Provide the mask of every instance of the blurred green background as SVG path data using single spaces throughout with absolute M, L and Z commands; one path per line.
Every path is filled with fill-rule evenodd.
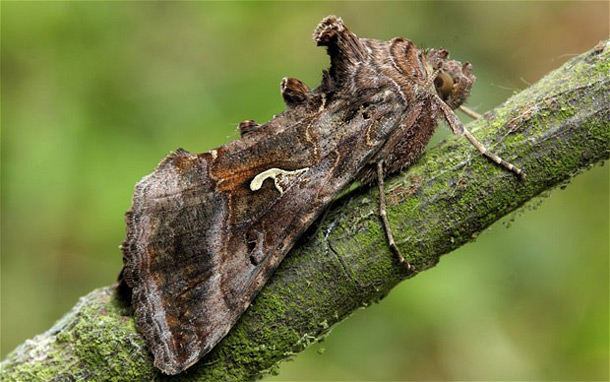
M 263 2 L 259 3 L 127 2 L 3 2 L 1 10 L 2 34 L 2 210 L 1 357 L 25 340 L 47 329 L 85 293 L 113 282 L 121 267 L 120 245 L 124 235 L 123 213 L 129 208 L 134 183 L 154 168 L 169 151 L 179 147 L 195 152 L 204 152 L 237 137 L 236 125 L 243 119 L 265 121 L 283 109 L 278 86 L 283 75 L 297 77 L 316 87 L 329 58 L 310 39 L 315 25 L 327 14 L 339 14 L 357 35 L 374 38 L 408 37 L 421 47 L 446 47 L 456 59 L 472 62 L 478 80 L 468 105 L 482 113 L 609 35 L 609 2 L 469 3 L 443 2 Z M 467 246 L 444 258 L 438 267 L 400 285 L 379 304 L 358 312 L 335 329 L 326 340 L 281 366 L 279 375 L 268 380 L 544 380 L 608 380 L 609 168 L 597 166 L 542 201 L 535 201 Z M 440 128 L 436 140 L 448 135 L 445 128 Z

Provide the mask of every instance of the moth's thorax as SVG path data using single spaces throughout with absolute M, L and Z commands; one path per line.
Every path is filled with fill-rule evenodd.
M 380 85 L 385 82 L 388 88 L 398 92 L 405 102 L 409 103 L 418 98 L 437 94 L 453 109 L 459 107 L 468 97 L 475 80 L 470 64 L 448 59 L 449 53 L 446 49 L 438 49 L 420 50 L 412 41 L 402 38 L 395 38 L 389 41 L 384 41 L 369 39 L 360 39 L 366 53 L 364 58 L 354 69 L 351 74 L 353 86 L 351 90 L 357 91 L 373 84 Z

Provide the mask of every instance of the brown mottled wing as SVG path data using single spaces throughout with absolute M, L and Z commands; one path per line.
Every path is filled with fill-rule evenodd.
M 131 209 L 126 215 L 127 237 L 123 245 L 124 259 L 123 279 L 131 287 L 138 328 L 144 335 L 155 358 L 155 365 L 168 374 L 178 373 L 198 360 L 223 338 L 256 295 L 298 238 L 336 195 L 351 181 L 370 155 L 370 142 L 379 143 L 371 135 L 347 133 L 333 145 L 318 145 L 312 142 L 308 132 L 293 129 L 271 135 L 254 134 L 265 139 L 244 137 L 209 153 L 194 155 L 180 149 L 163 160 L 155 171 L 137 184 Z M 279 181 L 284 193 L 279 192 L 272 179 L 267 179 L 259 191 L 249 189 L 250 181 L 258 174 L 270 168 L 280 168 L 288 171 L 309 168 Z M 276 159 L 286 141 L 294 147 L 288 160 Z M 344 144 L 354 150 L 336 150 Z
M 127 237 L 122 246 L 124 257 L 123 279 L 132 289 L 132 302 L 136 312 L 137 326 L 146 339 L 155 358 L 155 365 L 167 374 L 174 374 L 193 363 L 219 339 L 210 338 L 214 333 L 209 317 L 218 317 L 213 312 L 223 305 L 222 311 L 226 311 L 221 289 L 218 269 L 223 259 L 219 255 L 225 245 L 224 225 L 229 213 L 225 194 L 215 193 L 216 183 L 209 175 L 209 164 L 205 157 L 194 156 L 181 149 L 170 155 L 161 162 L 156 171 L 143 179 L 136 185 L 131 210 L 126 213 Z M 200 324 L 207 317 L 206 324 Z

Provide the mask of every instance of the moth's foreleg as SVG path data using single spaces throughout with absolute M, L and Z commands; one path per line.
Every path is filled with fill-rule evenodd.
M 513 172 L 523 179 L 526 175 L 522 170 L 510 163 L 505 161 L 495 154 L 491 152 L 472 135 L 472 133 L 467 130 L 448 105 L 437 96 L 437 104 L 440 108 L 446 120 L 454 134 L 463 136 L 467 138 L 479 152 L 493 161 L 497 164 Z
M 380 160 L 377 164 L 377 172 L 379 191 L 379 214 L 381 218 L 389 245 L 392 252 L 397 258 L 399 262 L 405 264 L 407 270 L 411 270 L 412 268 L 411 264 L 407 261 L 401 253 L 394 240 L 393 235 L 387 216 L 385 197 L 384 172 L 383 169 L 383 160 Z
M 482 117 L 482 115 L 469 108 L 465 106 L 462 105 L 458 107 L 463 113 L 475 120 L 481 119 Z

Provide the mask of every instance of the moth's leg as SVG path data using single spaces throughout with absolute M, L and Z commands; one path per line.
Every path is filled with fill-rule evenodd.
M 411 264 L 407 261 L 401 253 L 394 240 L 393 235 L 387 216 L 385 197 L 384 172 L 383 169 L 383 160 L 380 160 L 377 164 L 377 172 L 379 191 L 379 214 L 381 218 L 389 245 L 392 252 L 396 256 L 400 263 L 404 263 L 408 271 L 412 269 Z
M 472 118 L 475 120 L 481 119 L 482 117 L 482 115 L 469 108 L 465 106 L 462 105 L 458 107 L 463 113 Z
M 495 154 L 490 152 L 468 131 L 448 105 L 438 97 L 436 97 L 437 103 L 443 113 L 446 120 L 454 134 L 464 136 L 476 147 L 479 152 L 493 161 L 497 164 L 504 167 L 518 175 L 522 179 L 526 177 L 526 175 L 523 171 L 512 164 L 505 161 Z
M 240 131 L 240 136 L 243 137 L 246 135 L 250 134 L 256 130 L 256 129 L 261 125 L 256 122 L 252 120 L 244 120 L 238 125 L 239 133 Z

